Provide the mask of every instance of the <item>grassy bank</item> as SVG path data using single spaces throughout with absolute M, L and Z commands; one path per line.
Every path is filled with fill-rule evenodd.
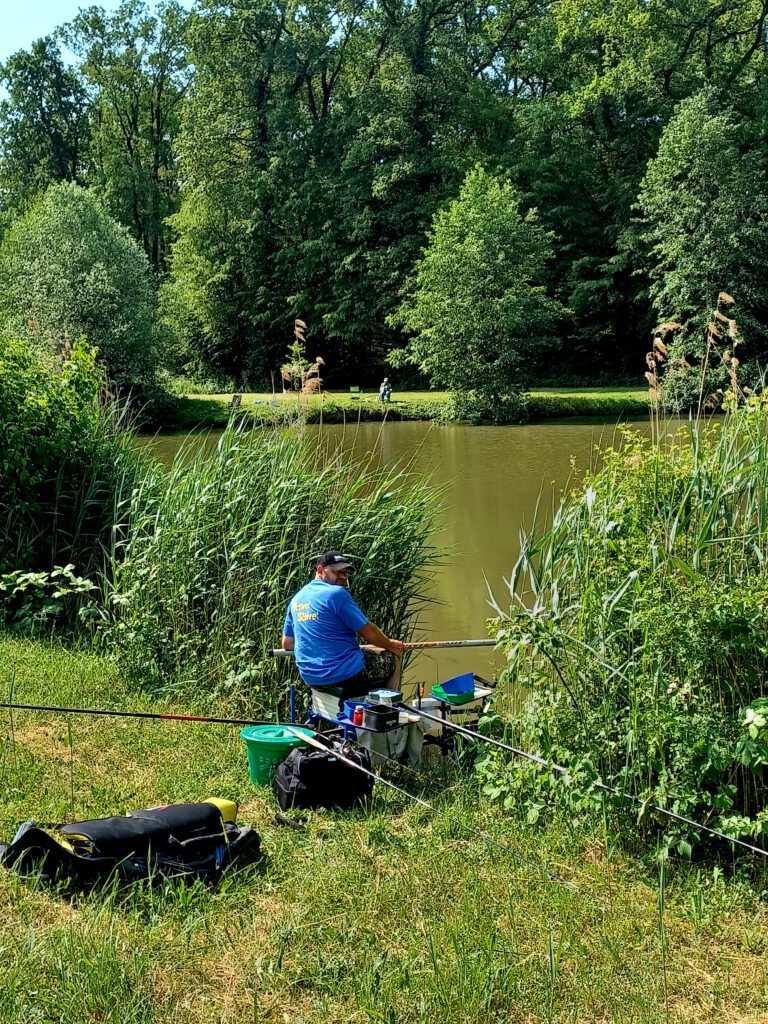
M 353 420 L 379 420 L 385 417 L 395 420 L 428 420 L 441 418 L 446 409 L 447 392 L 396 392 L 388 404 L 378 402 L 376 393 L 356 395 L 330 393 L 298 399 L 292 395 L 251 393 L 241 395 L 241 408 L 259 421 L 280 421 L 294 412 L 300 404 L 309 421 L 342 422 Z M 645 415 L 648 410 L 647 389 L 617 387 L 613 388 L 561 388 L 534 390 L 528 396 L 528 410 L 531 420 L 597 416 L 618 418 Z M 190 429 L 198 426 L 224 426 L 231 412 L 232 395 L 227 394 L 189 395 L 177 401 L 173 427 Z
M 369 811 L 342 815 L 319 812 L 301 833 L 274 825 L 271 795 L 250 786 L 237 730 L 229 727 L 2 712 L 0 836 L 8 837 L 23 818 L 51 821 L 117 813 L 145 805 L 220 795 L 241 800 L 241 820 L 261 832 L 265 857 L 253 867 L 232 873 L 214 890 L 176 883 L 148 890 L 139 885 L 66 899 L 0 872 L 0 902 L 4 923 L 0 969 L 0 1021 L 19 1022 L 71 1019 L 118 1022 L 345 1022 L 560 1022 L 763 1021 L 768 1010 L 764 954 L 768 945 L 768 908 L 745 883 L 725 878 L 719 868 L 680 866 L 669 873 L 662 900 L 656 870 L 613 854 L 587 822 L 557 821 L 535 827 L 478 799 L 472 784 L 433 761 L 423 794 L 453 817 L 486 832 L 498 845 L 492 846 L 380 787 Z M 98 657 L 0 639 L 0 674 L 16 701 L 158 709 L 134 693 Z

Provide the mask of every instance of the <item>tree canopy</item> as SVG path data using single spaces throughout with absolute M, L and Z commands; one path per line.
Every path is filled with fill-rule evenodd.
M 768 275 L 768 194 L 764 151 L 754 146 L 750 127 L 731 109 L 721 107 L 710 91 L 702 91 L 681 103 L 663 133 L 656 156 L 650 162 L 641 186 L 639 204 L 645 218 L 653 306 L 659 319 L 681 322 L 690 349 L 703 347 L 703 329 L 722 289 L 730 291 L 738 303 L 742 334 L 755 350 L 764 350 L 768 334 Z
M 404 340 L 394 319 L 437 213 L 450 207 L 475 164 L 516 188 L 521 218 L 534 208 L 555 252 L 538 284 L 568 312 L 558 328 L 563 344 L 556 366 L 539 366 L 538 379 L 637 378 L 652 327 L 683 298 L 674 276 L 687 278 L 684 316 L 701 317 L 705 296 L 688 271 L 706 257 L 713 287 L 744 292 L 738 300 L 756 324 L 747 339 L 751 357 L 768 356 L 762 323 L 764 154 L 768 122 L 766 75 L 768 0 L 721 5 L 695 0 L 637 2 L 505 0 L 486 8 L 458 0 L 345 0 L 294 5 L 281 0 L 199 0 L 189 13 L 171 0 L 150 8 L 139 0 L 126 0 L 112 15 L 91 7 L 54 35 L 13 56 L 0 71 L 8 95 L 0 110 L 0 226 L 19 216 L 50 183 L 65 179 L 92 187 L 143 249 L 156 272 L 162 312 L 178 363 L 244 386 L 263 386 L 278 369 L 295 318 L 307 321 L 312 350 L 329 358 L 329 382 L 375 382 Z M 704 201 L 721 243 L 705 242 L 706 227 L 689 234 L 683 223 Z M 705 152 L 693 153 L 698 123 Z M 675 248 L 671 237 L 681 230 L 689 236 Z
M 0 333 L 7 338 L 43 341 L 55 350 L 83 335 L 98 349 L 112 384 L 144 392 L 151 386 L 157 362 L 154 298 L 148 261 L 126 229 L 111 219 L 95 195 L 72 183 L 64 182 L 51 186 L 24 215 L 15 220 L 0 244 Z

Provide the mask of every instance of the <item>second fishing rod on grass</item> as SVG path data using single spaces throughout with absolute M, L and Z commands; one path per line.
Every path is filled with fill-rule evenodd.
M 467 704 L 483 701 L 492 690 L 474 685 L 474 677 L 470 673 L 439 685 L 444 689 L 440 695 L 425 699 L 421 694 L 409 705 L 403 705 L 399 691 L 387 696 L 389 720 L 376 719 L 372 727 L 356 724 L 343 713 L 337 715 L 316 713 L 314 728 L 297 728 L 295 721 L 285 725 L 233 718 L 39 705 L 3 702 L 0 707 L 13 711 L 41 711 L 65 714 L 147 718 L 186 722 L 245 725 L 275 733 L 261 737 L 268 743 L 277 743 L 286 753 L 294 742 L 285 743 L 287 736 L 317 749 L 317 727 L 341 729 L 345 743 L 360 746 L 360 736 L 413 728 L 415 722 L 427 723 L 441 735 L 455 735 L 473 743 L 492 746 L 539 765 L 561 775 L 567 775 L 567 768 L 532 752 L 515 747 L 505 741 L 478 731 L 477 719 L 468 722 L 455 719 L 455 712 L 461 713 Z M 767 850 L 621 790 L 598 781 L 595 788 L 626 803 L 689 827 L 764 859 L 768 857 Z M 342 748 L 334 751 L 333 756 L 352 770 L 383 781 L 389 788 L 439 814 L 445 813 L 374 773 Z M 258 748 L 255 758 L 258 766 L 252 780 L 264 784 L 270 776 L 276 753 L 274 749 L 265 753 L 265 748 L 258 743 L 251 745 L 246 738 L 251 763 L 253 749 Z M 430 646 L 455 645 L 456 641 L 433 641 Z M 484 839 L 489 837 L 459 822 L 462 827 Z M 468 646 L 485 645 L 484 641 L 458 641 Z M 382 761 L 394 760 L 386 753 L 382 753 Z M 438 705 L 438 714 L 431 713 L 434 709 L 430 699 Z M 423 739 L 429 741 L 429 731 L 425 729 Z

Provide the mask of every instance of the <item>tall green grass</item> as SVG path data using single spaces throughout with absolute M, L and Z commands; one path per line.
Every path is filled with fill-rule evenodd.
M 20 820 L 61 821 L 108 815 L 159 803 L 223 796 L 241 801 L 239 819 L 261 834 L 263 855 L 257 863 L 231 871 L 213 889 L 190 880 L 103 886 L 91 892 L 66 892 L 0 871 L 0 1022 L 14 1024 L 75 1020 L 129 1024 L 202 1024 L 299 1021 L 305 1024 L 442 1021 L 446 1024 L 599 1021 L 659 1024 L 669 1018 L 678 1022 L 763 1020 L 768 1012 L 764 959 L 768 943 L 768 910 L 757 886 L 719 871 L 669 861 L 665 869 L 663 907 L 657 870 L 608 852 L 588 816 L 554 814 L 550 822 L 531 825 L 515 806 L 509 812 L 481 797 L 468 774 L 430 758 L 416 792 L 449 815 L 491 836 L 500 850 L 377 784 L 371 806 L 353 813 L 315 812 L 302 832 L 278 826 L 271 790 L 249 785 L 245 751 L 236 729 L 199 723 L 115 719 L 4 710 L 0 715 L 0 838 L 9 839 Z M 15 681 L 15 699 L 22 703 L 114 706 L 157 710 L 157 702 L 129 685 L 106 659 L 55 644 L 0 638 L 0 679 Z
M 603 467 L 564 497 L 549 525 L 540 524 L 523 539 L 521 555 L 509 582 L 511 609 L 503 609 L 497 624 L 507 655 L 506 680 L 531 694 L 523 706 L 502 714 L 524 744 L 571 767 L 566 785 L 554 783 L 543 771 L 493 762 L 487 765 L 489 783 L 504 792 L 525 792 L 534 816 L 540 810 L 543 792 L 553 786 L 571 802 L 596 800 L 593 784 L 597 779 L 739 835 L 760 836 L 766 829 L 763 793 L 768 750 L 763 704 L 768 666 L 768 585 L 764 571 L 768 552 L 768 428 L 763 408 L 757 404 L 728 413 L 719 429 L 694 424 L 655 443 L 626 431 L 622 445 L 606 453 Z M 696 835 L 681 836 L 684 852 Z
M 122 667 L 133 677 L 161 690 L 187 687 L 204 693 L 224 691 L 247 699 L 253 708 L 274 714 L 276 698 L 283 692 L 281 669 L 266 653 L 279 642 L 289 597 L 312 576 L 317 555 L 329 548 L 339 549 L 354 556 L 357 566 L 352 583 L 353 593 L 366 614 L 390 635 L 402 637 L 410 633 L 420 606 L 422 591 L 438 555 L 428 542 L 437 508 L 434 488 L 403 469 L 381 468 L 374 457 L 362 464 L 343 449 L 317 448 L 300 429 L 249 429 L 233 421 L 213 452 L 201 452 L 193 438 L 166 471 L 157 466 L 134 491 L 126 513 L 126 542 L 117 555 L 109 601 L 114 617 L 105 634 Z

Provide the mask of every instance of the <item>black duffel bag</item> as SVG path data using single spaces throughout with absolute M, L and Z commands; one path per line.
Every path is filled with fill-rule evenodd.
M 295 748 L 277 768 L 274 781 L 274 792 L 282 810 L 325 808 L 350 809 L 364 802 L 372 794 L 374 778 L 337 757 L 336 752 L 371 773 L 371 761 L 369 751 L 336 741 L 322 740 L 329 744 L 327 751 L 304 747 Z
M 53 826 L 48 830 L 30 821 L 22 823 L 11 844 L 0 843 L 0 864 L 22 875 L 39 874 L 44 881 L 59 877 L 81 883 L 93 883 L 113 873 L 124 879 L 183 874 L 192 874 L 203 880 L 215 881 L 227 864 L 241 858 L 253 859 L 259 854 L 260 840 L 258 834 L 247 827 L 238 826 L 234 820 L 224 820 L 217 801 L 205 801 L 198 803 L 176 804 L 134 811 L 130 814 Z

